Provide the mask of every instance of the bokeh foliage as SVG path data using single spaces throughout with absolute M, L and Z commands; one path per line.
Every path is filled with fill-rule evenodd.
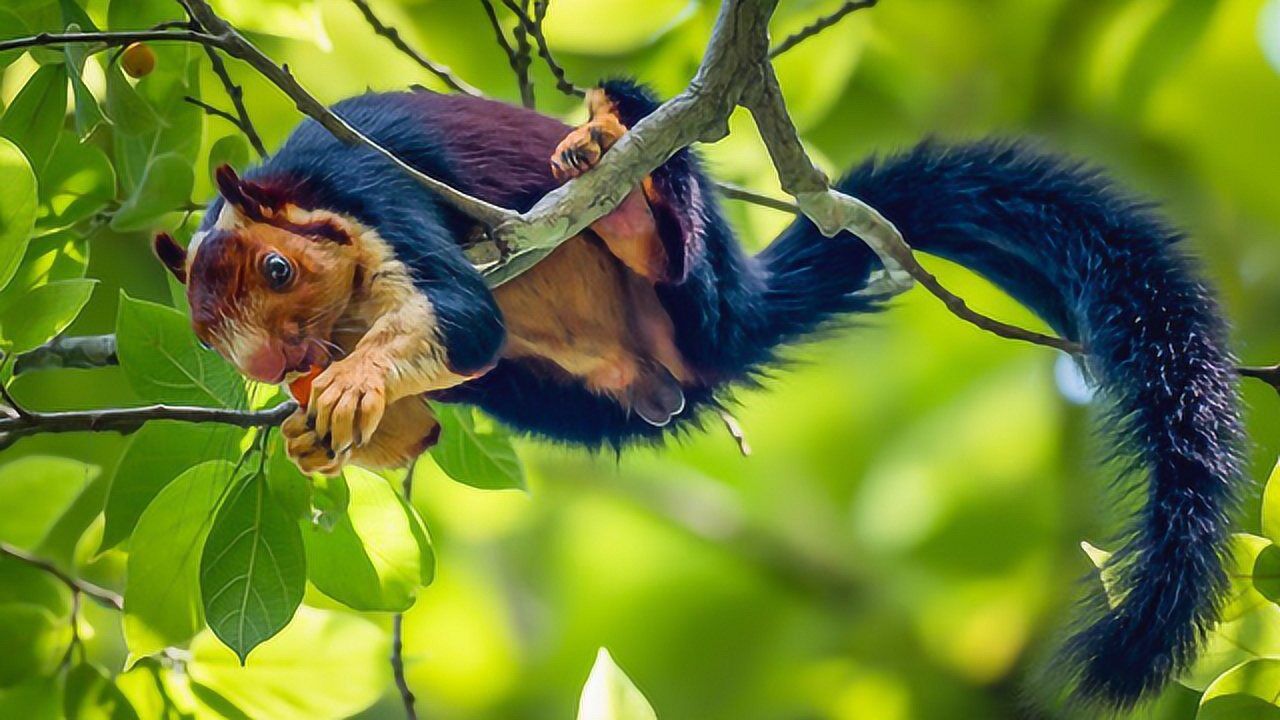
M 307 482 L 254 434 L 213 425 L 154 424 L 127 438 L 105 433 L 26 438 L 0 454 L 0 538 L 71 573 L 125 593 L 125 614 L 84 602 L 76 625 L 83 649 L 63 660 L 71 639 L 71 594 L 51 575 L 0 557 L 0 717 L 400 717 L 388 663 L 390 612 L 404 612 L 406 675 L 427 718 L 562 718 L 576 705 L 597 647 L 608 646 L 664 719 L 1016 717 L 1021 690 L 1093 569 L 1078 543 L 1109 545 L 1125 505 L 1116 506 L 1102 447 L 1091 437 L 1093 411 L 1072 402 L 1051 353 L 988 337 L 957 321 L 928 297 L 912 292 L 885 314 L 794 353 L 795 365 L 744 394 L 738 415 L 755 453 L 745 459 L 719 427 L 663 450 L 630 451 L 619 459 L 516 442 L 485 418 L 451 412 L 445 438 L 465 438 L 417 465 L 412 502 L 397 495 L 401 477 L 353 471 L 344 480 Z M 1236 349 L 1256 363 L 1280 360 L 1280 211 L 1272 177 L 1280 160 L 1280 2 L 1262 0 L 882 0 L 778 59 L 778 72 L 795 118 L 813 154 L 833 171 L 925 136 L 1038 135 L 1045 143 L 1107 166 L 1119 179 L 1162 202 L 1204 259 L 1234 323 Z M 0 346 L 10 356 L 60 334 L 118 333 L 122 367 L 55 371 L 13 377 L 12 392 L 39 411 L 163 402 L 260 409 L 280 400 L 274 390 L 245 384 L 187 330 L 182 297 L 147 249 L 152 231 L 165 229 L 185 240 L 211 192 L 210 170 L 224 161 L 242 168 L 253 156 L 238 128 L 182 100 L 188 95 L 231 108 L 200 47 L 157 44 L 155 70 L 139 81 L 125 76 L 113 52 L 84 47 L 0 54 Z M 1262 481 L 1280 450 L 1280 401 L 1264 386 L 1245 386 L 1255 477 L 1260 479 L 1241 516 L 1237 575 L 1242 577 L 1226 623 L 1186 684 L 1170 688 L 1151 717 L 1241 717 L 1240 712 L 1280 712 L 1271 706 L 1280 672 L 1280 612 L 1273 565 L 1280 491 L 1261 501 Z M 684 87 L 704 48 L 717 3 L 710 0 L 553 0 L 546 27 L 551 47 L 579 85 L 615 73 L 633 75 L 670 94 Z M 371 32 L 348 0 L 217 0 L 213 5 L 325 101 L 414 83 L 441 84 Z M 405 38 L 487 94 L 510 101 L 520 97 L 477 0 L 384 0 L 373 5 Z M 0 38 L 77 28 L 135 29 L 183 17 L 173 0 L 5 0 L 0 4 Z M 702 150 L 717 177 L 772 193 L 777 185 L 748 117 L 734 116 L 728 139 Z M 290 101 L 239 63 L 229 65 L 268 149 L 279 144 L 299 118 Z M 253 582 L 222 566 L 278 549 L 279 586 L 247 629 L 219 609 Z M 604 654 L 584 694 L 583 717 L 647 717 Z M 929 265 L 976 307 L 1022 324 L 1035 320 L 981 281 L 942 263 Z M 735 203 L 728 210 L 748 246 L 762 247 L 789 219 L 775 211 Z M 773 27 L 778 38 L 841 4 L 835 0 L 783 0 Z M 539 108 L 576 120 L 579 103 L 554 91 L 550 75 L 535 62 Z M 632 715 L 588 715 L 587 697 L 616 698 Z M 210 603 L 201 588 L 230 589 Z

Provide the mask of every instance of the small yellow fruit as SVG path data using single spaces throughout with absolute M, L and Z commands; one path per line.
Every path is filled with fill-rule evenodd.
M 121 66 L 128 75 L 135 78 L 141 78 L 149 74 L 155 69 L 156 61 L 156 55 L 146 44 L 135 42 L 126 47 L 121 56 Z

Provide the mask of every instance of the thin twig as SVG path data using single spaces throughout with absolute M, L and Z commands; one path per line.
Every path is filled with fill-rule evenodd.
M 529 36 L 533 37 L 537 46 L 539 55 L 556 81 L 556 88 L 564 94 L 581 98 L 585 96 L 585 91 L 569 81 L 565 70 L 554 58 L 544 33 L 543 26 L 546 14 L 549 8 L 550 0 L 534 0 L 534 12 L 531 18 L 526 8 L 521 8 L 512 0 L 503 0 L 504 4 L 515 13 L 518 20 Z
M 879 0 L 849 0 L 834 12 L 820 18 L 801 30 L 787 37 L 769 52 L 769 59 L 774 58 L 786 52 L 805 40 L 814 36 L 837 23 L 846 16 L 857 10 L 874 7 Z
M 16 400 L 11 394 L 6 385 L 0 381 L 0 397 L 14 412 L 18 418 L 29 418 L 33 415 L 20 404 Z
M 134 31 L 104 31 L 53 33 L 44 32 L 37 35 L 0 40 L 0 52 L 33 47 L 75 44 L 100 44 L 106 47 L 117 47 L 126 46 L 135 42 L 192 42 L 221 48 L 222 40 L 209 34 L 193 30 L 163 30 L 149 29 Z
M 223 60 L 213 48 L 206 46 L 205 50 L 211 64 L 211 69 L 221 82 L 236 111 L 237 120 L 235 124 L 245 135 L 248 141 L 260 158 L 265 159 L 268 154 L 261 138 L 251 120 L 243 100 L 243 88 L 233 81 Z
M 395 613 L 392 619 L 392 641 L 390 661 L 396 686 L 400 694 L 405 713 L 408 720 L 417 720 L 416 699 L 408 684 L 405 672 L 403 641 L 403 629 L 404 617 L 403 613 Z M 412 494 L 414 473 L 416 469 L 417 458 L 409 464 L 402 486 L 405 502 L 412 503 Z
M 279 425 L 296 409 L 296 403 L 287 401 L 272 408 L 258 411 L 246 411 L 204 407 L 172 406 L 162 404 L 139 407 L 56 412 L 31 412 L 24 416 L 0 419 L 0 448 L 8 446 L 21 437 L 44 433 L 89 432 L 115 432 L 126 434 L 136 431 L 151 420 L 169 420 L 196 423 L 220 423 L 244 428 L 253 427 L 267 427 Z
M 528 75 L 528 64 L 527 57 L 522 57 L 521 52 L 508 41 L 505 31 L 491 0 L 480 0 L 495 35 L 495 39 L 507 58 L 510 66 L 516 77 L 521 96 L 523 107 L 531 108 L 535 106 L 534 91 Z M 527 52 L 527 39 L 524 44 Z M 517 43 L 521 39 L 517 35 Z
M 457 77 L 449 67 L 431 60 L 404 41 L 397 29 L 382 22 L 372 10 L 367 0 L 351 0 L 375 32 L 389 40 L 395 48 L 412 59 L 420 66 L 434 75 L 450 88 L 461 93 L 478 97 L 482 95 L 481 91 Z
M 1260 367 L 1241 366 L 1237 371 L 1243 376 L 1259 380 L 1268 384 L 1278 393 L 1280 393 L 1280 364 L 1270 366 Z
M 748 190 L 738 185 L 726 182 L 716 182 L 715 186 L 725 197 L 796 215 L 801 214 L 799 208 L 795 203 L 782 199 L 775 198 Z
M 227 111 L 221 109 L 195 97 L 189 96 L 184 96 L 183 100 L 188 103 L 200 108 L 207 114 L 225 119 L 240 130 L 244 130 L 239 118 Z
M 119 594 L 86 581 L 71 576 L 49 561 L 37 557 L 20 548 L 5 542 L 0 542 L 0 555 L 4 555 L 39 569 L 53 576 L 74 592 L 82 593 L 104 606 L 119 611 L 123 611 L 123 599 Z

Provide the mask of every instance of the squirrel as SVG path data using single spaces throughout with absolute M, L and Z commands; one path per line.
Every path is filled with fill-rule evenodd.
M 656 441 L 697 424 L 735 385 L 750 384 L 788 347 L 850 315 L 880 310 L 887 299 L 867 287 L 882 264 L 870 248 L 849 232 L 827 238 L 802 217 L 754 257 L 741 249 L 693 149 L 678 150 L 613 210 L 522 274 L 491 290 L 461 249 L 476 225 L 369 148 L 346 146 L 307 119 L 273 156 L 241 177 L 225 165 L 216 172 L 218 195 L 186 250 L 164 233 L 154 242 L 158 257 L 186 285 L 195 334 L 253 379 L 276 384 L 320 365 L 308 402 L 281 426 L 290 457 L 306 472 L 336 473 L 348 462 L 378 467 L 404 465 L 438 440 L 439 426 L 425 399 L 474 405 L 523 434 L 590 448 Z M 954 261 L 989 279 L 1087 351 L 1083 364 L 1111 410 L 1106 427 L 1116 452 L 1146 479 L 1146 500 L 1107 569 L 1116 576 L 1112 605 L 1102 597 L 1066 643 L 1054 668 L 1078 698 L 1124 709 L 1149 696 L 1191 663 L 1203 633 L 1214 624 L 1227 582 L 1223 564 L 1231 513 L 1243 485 L 1242 437 L 1233 360 L 1216 300 L 1168 223 L 1092 170 L 1010 141 L 985 141 L 949 147 L 930 141 L 902 153 L 862 163 L 834 185 L 864 200 L 896 224 L 916 248 Z M 651 90 L 630 80 L 610 80 L 589 91 L 589 122 L 575 129 L 531 110 L 475 97 L 414 91 L 365 94 L 334 105 L 337 114 L 414 167 L 468 194 L 521 212 L 568 178 L 587 172 L 628 129 L 659 106 Z

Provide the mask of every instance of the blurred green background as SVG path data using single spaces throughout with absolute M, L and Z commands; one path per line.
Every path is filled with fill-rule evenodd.
M 664 720 L 1016 718 L 1024 684 L 1064 623 L 1090 566 L 1078 543 L 1107 544 L 1120 516 L 1090 407 L 1067 400 L 1052 352 L 997 339 L 962 323 L 919 289 L 895 301 L 892 310 L 802 349 L 758 391 L 741 393 L 738 417 L 753 451 L 746 459 L 719 426 L 663 449 L 596 456 L 521 442 L 530 491 L 481 491 L 449 481 L 429 461 L 419 464 L 414 501 L 432 530 L 439 574 L 405 618 L 408 678 L 424 717 L 462 720 L 570 717 L 597 647 L 607 646 Z M 1254 365 L 1280 361 L 1280 201 L 1280 1 L 1245 0 L 883 0 L 785 54 L 776 64 L 790 107 L 812 152 L 833 174 L 872 153 L 905 146 L 923 137 L 1036 136 L 1048 145 L 1104 166 L 1125 184 L 1162 203 L 1221 290 L 1239 354 Z M 669 95 L 684 87 L 700 59 L 718 3 L 683 0 L 553 0 L 546 24 L 550 45 L 578 85 L 614 74 L 634 75 Z M 213 4 L 328 102 L 365 90 L 441 85 L 374 34 L 347 0 L 220 0 Z M 467 0 L 379 0 L 372 6 L 411 43 L 489 95 L 515 102 L 517 88 L 478 3 Z M 142 234 L 95 237 L 89 275 L 103 280 L 70 334 L 111 331 L 120 287 L 134 297 L 168 300 L 169 287 Z M 19 399 L 42 410 L 140 403 L 116 369 L 23 374 L 12 388 Z M 776 194 L 776 180 L 750 120 L 739 113 L 726 140 L 700 149 L 718 178 Z M 1258 488 L 1280 449 L 1280 399 L 1263 384 L 1243 386 Z M 0 457 L 55 453 L 97 464 L 109 478 L 127 440 L 99 435 L 30 438 Z M 233 62 L 254 122 L 273 149 L 300 117 L 272 86 Z M 960 269 L 931 261 L 946 284 L 987 313 L 1025 325 L 1036 322 L 1010 300 Z M 729 212 L 746 245 L 761 248 L 789 219 L 773 210 L 730 202 Z M 124 655 L 116 619 L 93 608 L 90 655 L 117 670 Z M 842 3 L 782 0 L 773 29 L 778 39 Z M 539 109 L 578 120 L 578 102 L 555 91 L 549 74 L 534 64 Z M 1175 685 L 1143 717 L 1192 718 L 1199 694 Z M 35 67 L 25 58 L 4 71 L 0 99 L 10 100 Z M 123 565 L 107 557 L 82 569 L 99 583 L 118 585 Z M 396 718 L 403 712 L 388 682 L 386 696 L 360 718 Z M 207 117 L 204 148 L 235 128 Z M 1253 492 L 1240 527 L 1256 531 L 1258 497 Z

